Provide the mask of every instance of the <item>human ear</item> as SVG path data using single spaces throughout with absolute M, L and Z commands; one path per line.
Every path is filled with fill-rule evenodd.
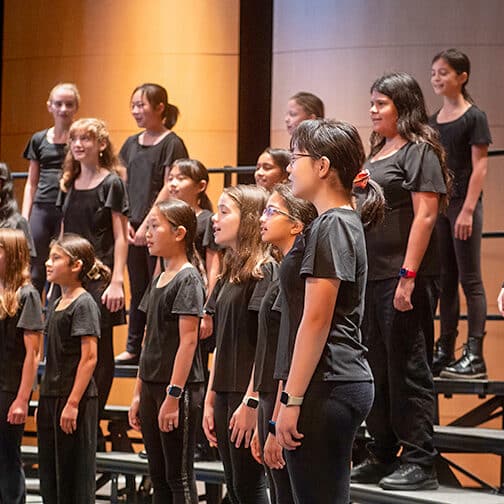
M 300 221 L 297 220 L 293 221 L 290 233 L 292 235 L 296 235 L 300 234 L 303 230 L 304 228 L 304 224 Z
M 329 175 L 330 171 L 330 163 L 329 159 L 325 156 L 322 156 L 318 161 L 320 162 L 319 173 L 319 178 L 324 179 L 322 178 L 326 178 Z
M 176 241 L 183 241 L 187 233 L 187 228 L 186 230 L 185 226 L 179 225 L 176 230 L 175 235 Z

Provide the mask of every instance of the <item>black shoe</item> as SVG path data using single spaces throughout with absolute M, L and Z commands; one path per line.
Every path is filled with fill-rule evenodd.
M 469 337 L 462 354 L 461 358 L 449 366 L 445 367 L 440 374 L 440 378 L 463 379 L 487 379 L 487 374 L 486 367 L 482 353 L 482 338 Z
M 380 480 L 379 485 L 382 488 L 386 490 L 425 490 L 429 489 L 433 490 L 438 488 L 439 486 L 436 473 L 434 468 L 427 469 L 417 464 L 407 463 L 400 466 L 396 471 Z
M 443 335 L 435 342 L 432 365 L 432 372 L 433 376 L 439 376 L 441 370 L 455 361 L 454 351 L 455 349 L 455 342 L 457 333 L 450 335 Z
M 375 457 L 371 456 L 355 467 L 351 471 L 351 482 L 356 483 L 378 483 L 381 479 L 395 471 L 399 466 L 399 461 L 397 460 L 391 463 L 385 463 L 379 462 Z
M 134 355 L 133 357 L 125 359 L 115 359 L 114 363 L 117 365 L 138 365 L 139 363 L 139 355 Z

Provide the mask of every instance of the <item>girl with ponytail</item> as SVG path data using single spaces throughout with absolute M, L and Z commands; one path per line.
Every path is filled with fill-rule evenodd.
M 129 413 L 129 421 L 132 428 L 142 432 L 149 463 L 149 468 L 154 490 L 154 503 L 169 502 L 176 504 L 198 504 L 198 499 L 193 464 L 198 413 L 203 399 L 203 368 L 198 345 L 199 322 L 202 315 L 205 292 L 202 276 L 203 270 L 194 244 L 197 222 L 193 209 L 185 202 L 174 198 L 155 205 L 149 215 L 146 237 L 149 254 L 164 258 L 165 270 L 155 278 L 139 306 L 147 315 L 146 335 L 133 398 Z

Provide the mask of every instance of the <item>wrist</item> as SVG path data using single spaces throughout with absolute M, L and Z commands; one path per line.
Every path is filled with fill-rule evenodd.
M 400 268 L 398 277 L 399 276 L 402 280 L 403 278 L 408 279 L 415 279 L 417 275 L 417 273 L 415 270 L 409 269 L 404 266 Z
M 301 406 L 303 402 L 304 398 L 303 396 L 294 396 L 285 391 L 284 390 L 281 394 L 280 399 L 280 403 L 287 407 L 297 406 Z
M 77 408 L 78 408 L 79 404 L 79 402 L 73 399 L 68 399 L 66 404 L 72 407 Z
M 182 397 L 184 391 L 183 387 L 180 386 L 175 384 L 169 384 L 166 389 L 167 397 L 169 397 L 178 400 Z
M 259 405 L 259 401 L 256 397 L 250 396 L 245 396 L 242 401 L 242 404 L 248 407 L 253 409 L 257 409 L 258 405 Z

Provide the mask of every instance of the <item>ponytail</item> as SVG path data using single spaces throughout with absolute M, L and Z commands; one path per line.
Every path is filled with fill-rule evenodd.
M 111 277 L 111 273 L 110 268 L 103 264 L 104 263 L 100 260 L 96 258 L 94 262 L 90 269 L 85 273 L 85 277 L 83 279 L 83 285 L 89 281 L 100 280 L 106 284 L 110 283 Z
M 361 170 L 354 179 L 352 194 L 356 197 L 357 209 L 360 214 L 362 222 L 365 228 L 371 227 L 382 222 L 384 217 L 385 205 L 385 198 L 381 186 L 370 178 L 370 174 L 368 170 Z

